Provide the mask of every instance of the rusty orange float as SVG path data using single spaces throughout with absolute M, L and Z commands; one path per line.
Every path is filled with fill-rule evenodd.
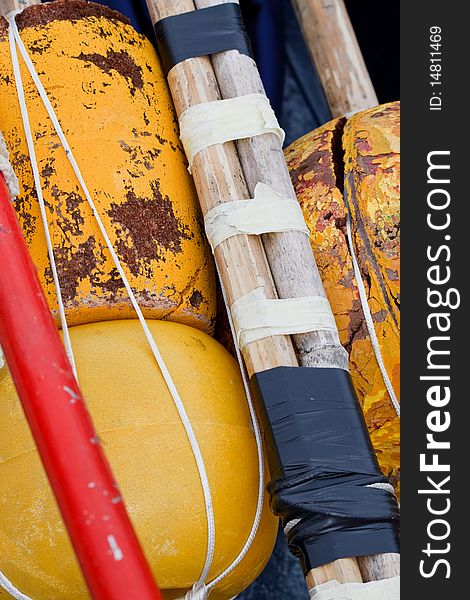
M 149 318 L 176 320 L 212 333 L 215 315 L 215 289 L 212 259 L 204 238 L 197 199 L 179 138 L 175 113 L 158 58 L 150 42 L 134 30 L 123 16 L 100 5 L 73 0 L 34 6 L 16 17 L 19 30 L 65 132 L 95 203 L 145 315 Z M 119 318 L 134 318 L 134 312 L 92 214 L 27 69 L 22 63 L 22 74 L 50 227 L 68 321 L 70 325 Z M 0 123 L 21 188 L 16 207 L 25 236 L 53 312 L 57 316 L 57 303 L 16 91 L 8 42 L 6 20 L 0 18 Z
M 382 356 L 395 392 L 399 394 L 399 329 L 400 323 L 399 304 L 400 298 L 399 229 L 400 225 L 399 196 L 400 157 L 399 146 L 399 103 L 392 103 L 359 113 L 349 119 L 336 119 L 303 137 L 288 148 L 286 154 L 291 176 L 311 234 L 311 242 L 330 303 L 334 312 L 342 343 L 349 352 L 352 377 L 362 405 L 373 443 L 383 471 L 397 486 L 399 478 L 399 420 L 392 405 L 375 357 L 365 322 L 346 233 L 346 208 L 343 196 L 345 189 L 350 209 L 354 244 Z

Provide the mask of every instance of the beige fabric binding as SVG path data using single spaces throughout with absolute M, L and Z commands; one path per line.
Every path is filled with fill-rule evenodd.
M 183 143 L 188 160 L 190 169 L 195 156 L 202 150 L 213 145 L 222 144 L 231 141 L 253 137 L 268 133 L 273 133 L 278 136 L 283 144 L 286 135 L 280 126 L 267 97 L 263 94 L 251 94 L 244 96 L 194 105 L 182 113 L 179 119 L 180 131 L 180 137 Z
M 231 313 L 239 346 L 242 350 L 248 344 L 270 336 L 279 335 L 290 335 L 320 330 L 336 331 L 335 320 L 328 301 L 324 296 L 313 296 L 301 298 L 283 299 L 267 299 L 264 292 L 264 288 L 259 287 L 242 297 L 233 303 L 231 307 Z

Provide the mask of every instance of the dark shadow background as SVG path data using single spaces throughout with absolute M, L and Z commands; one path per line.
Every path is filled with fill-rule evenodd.
M 282 106 L 275 105 L 283 127 L 286 132 L 286 146 L 290 143 L 329 120 L 331 116 L 308 51 L 306 46 L 290 0 L 274 0 L 275 4 L 281 4 L 283 20 L 280 30 L 284 37 L 283 94 Z M 388 102 L 399 99 L 399 1 L 383 3 L 370 0 L 346 0 L 346 5 L 380 103 Z M 272 11 L 271 0 L 267 0 L 264 4 L 269 5 Z M 270 82 L 266 84 L 270 90 Z M 251 4 L 250 0 L 244 4 Z

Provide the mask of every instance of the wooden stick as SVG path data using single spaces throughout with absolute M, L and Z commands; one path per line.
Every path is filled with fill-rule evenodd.
M 343 0 L 293 0 L 293 4 L 326 96 L 333 118 L 352 114 L 377 105 L 378 101 L 353 28 Z
M 303 234 L 296 232 L 263 235 L 263 241 L 273 277 L 279 296 L 283 298 L 325 294 L 322 282 L 308 238 Z M 296 198 L 280 142 L 276 135 L 271 134 L 237 141 L 236 146 L 251 195 L 258 181 L 264 182 L 289 198 Z M 236 51 L 214 54 L 211 59 L 223 99 L 255 93 L 265 93 L 264 89 L 256 64 L 251 58 Z M 348 359 L 346 351 L 342 347 L 337 333 L 321 332 L 312 332 L 307 334 L 293 336 L 301 365 L 307 367 L 325 367 L 348 368 Z M 372 557 L 361 557 L 360 562 L 365 581 L 390 577 L 397 574 L 396 567 L 399 555 L 380 555 Z M 235 1 L 233 0 L 194 0 L 197 9 Z
M 364 581 L 368 582 L 390 578 L 400 575 L 400 554 L 396 553 L 386 553 L 382 554 L 362 557 L 357 558 Z
M 11 11 L 17 9 L 21 9 L 25 8 L 30 5 L 36 4 L 40 4 L 42 0 L 0 0 L 0 15 L 6 15 Z
M 253 236 L 240 235 L 226 240 L 216 249 L 215 256 L 230 305 L 239 298 L 259 286 L 264 286 L 266 294 L 273 299 L 277 296 L 261 240 Z M 227 143 L 205 149 L 196 156 L 192 165 L 192 171 L 202 210 L 204 215 L 219 203 L 249 198 L 250 195 L 234 143 Z M 168 80 L 178 116 L 192 105 L 221 99 L 220 93 L 210 60 L 205 57 L 187 60 L 177 65 L 170 71 Z M 289 336 L 274 336 L 250 344 L 244 348 L 243 355 L 249 375 L 278 366 L 298 366 L 297 358 Z M 334 579 L 345 582 L 363 582 L 357 563 L 354 559 L 343 559 L 315 570 L 315 579 L 322 582 Z M 193 0 L 147 0 L 153 23 L 165 17 L 194 10 Z

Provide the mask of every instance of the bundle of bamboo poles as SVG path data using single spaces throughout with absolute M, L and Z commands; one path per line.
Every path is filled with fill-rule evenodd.
M 229 306 L 246 294 L 259 287 L 264 287 L 266 298 L 290 298 L 316 295 L 326 297 L 308 238 L 300 232 L 264 234 L 261 239 L 255 236 L 239 235 L 226 240 L 215 249 L 216 261 Z M 203 215 L 219 204 L 253 197 L 255 185 L 259 182 L 267 184 L 287 198 L 295 198 L 279 138 L 273 134 L 208 147 L 195 156 L 192 166 L 192 171 Z M 174 66 L 168 74 L 168 82 L 178 116 L 194 105 L 256 93 L 265 93 L 255 62 L 251 58 L 233 50 L 206 57 L 191 58 Z M 247 345 L 243 350 L 243 356 L 249 375 L 280 366 L 293 366 L 347 368 L 347 356 L 339 341 L 338 333 L 319 331 L 293 336 L 273 336 Z M 399 556 L 394 553 L 366 557 L 341 559 L 310 571 L 306 577 L 309 589 L 331 580 L 342 582 L 359 582 L 386 579 L 399 574 Z M 147 4 L 153 23 L 167 17 L 233 1 L 226 0 L 148 0 Z
M 100 489 L 117 491 L 115 480 L 91 420 L 55 324 L 15 213 L 9 189 L 0 168 L 0 339 L 11 374 L 43 463 L 93 599 L 102 600 L 138 598 L 142 600 L 161 600 L 162 596 L 157 588 L 123 503 L 113 503 L 111 495 L 97 495 L 89 485 L 90 480 Z M 88 527 L 84 514 L 96 514 L 95 527 Z M 12 595 L 17 598 L 27 598 L 21 594 L 14 587 Z M 0 136 L 0 155 L 3 140 Z M 113 554 L 118 547 L 120 555 Z

